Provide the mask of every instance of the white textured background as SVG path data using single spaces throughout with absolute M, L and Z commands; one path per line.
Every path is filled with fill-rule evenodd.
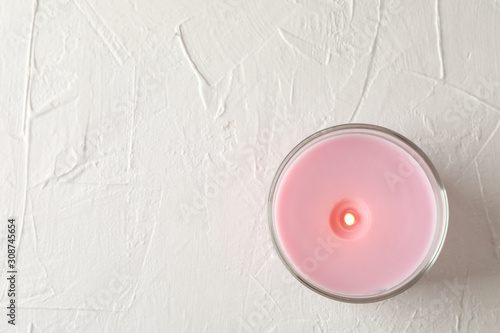
M 18 218 L 18 332 L 411 332 L 499 332 L 500 322 L 500 18 L 500 0 L 366 1 L 332 0 L 127 0 L 7 0 L 0 2 L 0 207 L 1 331 L 16 331 L 6 325 L 6 219 L 11 216 Z M 271 180 L 281 160 L 301 139 L 325 127 L 348 122 L 374 123 L 396 130 L 420 145 L 436 165 L 448 190 L 451 214 L 448 237 L 440 258 L 427 276 L 408 291 L 390 300 L 366 305 L 342 304 L 314 294 L 289 275 L 273 250 L 267 226 L 266 201 Z

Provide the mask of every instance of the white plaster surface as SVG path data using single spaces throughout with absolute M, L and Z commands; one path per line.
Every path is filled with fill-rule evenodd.
M 8 0 L 0 2 L 0 246 L 1 292 L 0 332 L 500 332 L 500 0 L 351 1 L 347 0 L 127 0 Z M 381 125 L 399 132 L 416 142 L 432 158 L 446 185 L 450 201 L 450 228 L 442 254 L 427 276 L 405 293 L 387 301 L 361 305 L 339 303 L 315 294 L 291 277 L 273 250 L 267 225 L 266 200 L 272 177 L 282 159 L 301 139 L 323 128 L 347 122 L 363 122 Z M 13 215 L 18 221 L 17 326 L 7 326 L 6 220 Z

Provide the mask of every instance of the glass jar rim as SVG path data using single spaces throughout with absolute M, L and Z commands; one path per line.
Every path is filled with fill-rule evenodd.
M 410 140 L 397 132 L 381 126 L 361 123 L 349 123 L 326 128 L 307 137 L 294 147 L 286 156 L 278 168 L 272 182 L 268 199 L 268 221 L 273 245 L 281 260 L 292 275 L 308 288 L 323 296 L 339 301 L 353 303 L 367 303 L 381 301 L 397 295 L 407 290 L 423 277 L 435 263 L 443 247 L 447 232 L 449 220 L 449 212 L 447 194 L 443 183 L 435 167 L 425 153 L 415 144 Z M 274 224 L 273 212 L 276 189 L 286 170 L 301 153 L 307 150 L 305 147 L 331 134 L 350 130 L 357 130 L 366 134 L 374 135 L 396 144 L 406 152 L 419 159 L 423 162 L 422 169 L 426 168 L 425 173 L 433 188 L 436 205 L 436 233 L 433 237 L 431 245 L 424 260 L 420 263 L 421 268 L 417 269 L 400 283 L 379 294 L 364 296 L 346 296 L 328 291 L 308 281 L 299 271 L 294 268 L 285 255 L 278 242 Z

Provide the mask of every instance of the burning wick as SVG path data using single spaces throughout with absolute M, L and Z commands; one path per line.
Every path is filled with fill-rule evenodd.
M 346 213 L 344 217 L 344 221 L 347 226 L 351 226 L 356 222 L 355 219 L 354 215 L 351 213 Z

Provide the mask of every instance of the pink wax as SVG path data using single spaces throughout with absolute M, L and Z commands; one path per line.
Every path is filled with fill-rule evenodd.
M 284 171 L 277 185 L 274 199 L 273 218 L 277 242 L 290 265 L 313 285 L 334 294 L 353 296 L 374 295 L 396 286 L 413 274 L 428 254 L 436 229 L 436 200 L 431 184 L 424 171 L 414 158 L 394 143 L 377 136 L 356 133 L 330 137 L 314 144 L 298 155 Z M 347 224 L 347 213 L 351 219 L 352 226 Z

